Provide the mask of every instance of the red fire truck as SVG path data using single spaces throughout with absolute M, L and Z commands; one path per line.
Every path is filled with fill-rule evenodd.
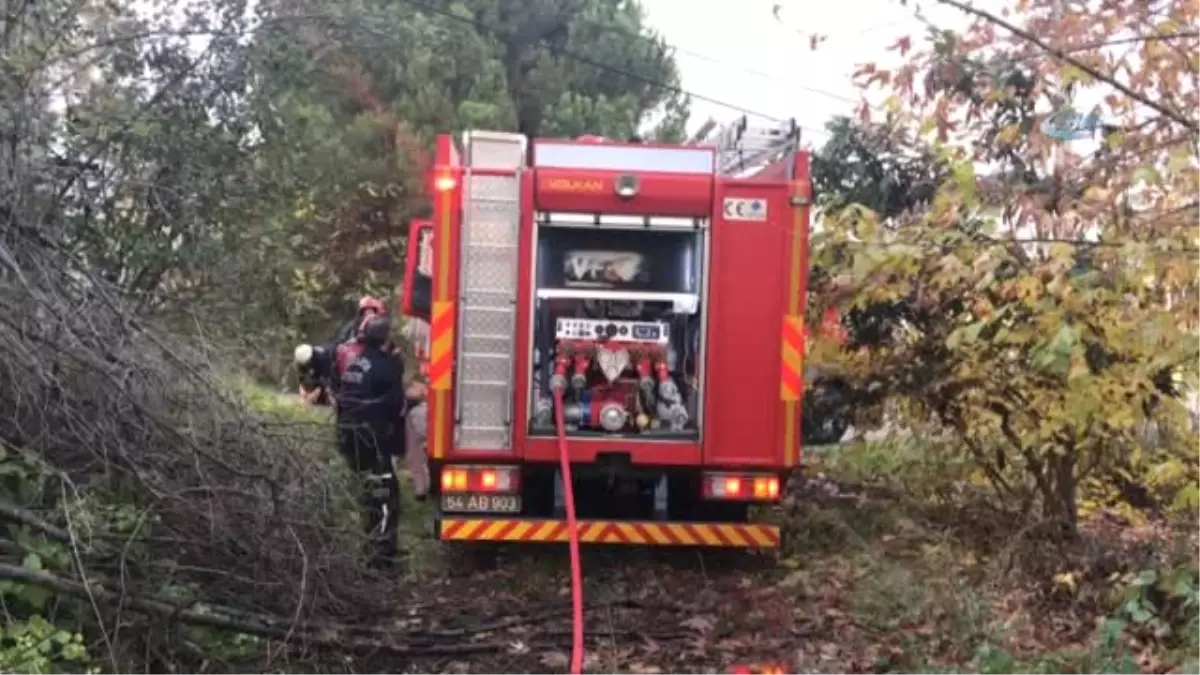
M 445 541 L 566 542 L 565 505 L 573 492 L 580 542 L 775 548 L 780 540 L 777 526 L 749 521 L 750 505 L 779 501 L 785 476 L 799 462 L 811 181 L 809 153 L 799 148 L 799 130 L 794 120 L 758 129 L 743 118 L 703 142 L 681 145 L 612 142 L 602 138 L 530 139 L 518 134 L 475 131 L 438 137 L 432 179 L 433 217 L 412 223 L 403 295 L 404 312 L 428 342 L 428 453 L 440 510 L 435 531 Z M 564 487 L 563 468 L 574 478 Z

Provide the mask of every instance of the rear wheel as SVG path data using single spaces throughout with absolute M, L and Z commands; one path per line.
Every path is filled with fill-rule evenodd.
M 555 503 L 555 472 L 551 469 L 526 467 L 522 472 L 521 479 L 522 509 L 522 516 L 536 518 L 548 518 L 553 515 Z
M 748 520 L 750 504 L 742 502 L 701 501 L 701 519 L 706 521 L 723 522 L 744 522 Z
M 674 521 L 697 520 L 700 501 L 700 480 L 698 475 L 690 474 L 668 474 L 667 505 L 668 519 Z

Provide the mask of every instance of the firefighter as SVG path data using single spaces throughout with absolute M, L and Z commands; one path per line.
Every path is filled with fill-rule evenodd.
M 342 347 L 354 341 L 360 326 L 366 318 L 384 313 L 386 309 L 381 301 L 371 296 L 365 296 L 360 299 L 356 316 L 340 328 L 332 341 L 326 345 L 301 345 L 296 348 L 294 356 L 301 382 L 298 395 L 306 402 L 313 405 L 329 405 L 331 389 L 333 371 L 339 364 L 337 355 L 343 352 Z
M 360 299 L 356 316 L 345 324 L 338 332 L 333 343 L 335 347 L 350 341 L 355 337 L 356 333 L 363 322 L 368 317 L 385 313 L 386 309 L 382 301 L 371 296 L 365 296 Z
M 312 405 L 329 405 L 329 393 L 328 388 L 333 374 L 334 362 L 334 350 L 329 346 L 304 344 L 295 348 L 294 359 L 300 379 L 299 394 L 304 401 Z
M 399 488 L 393 465 L 393 454 L 405 452 L 399 428 L 404 402 L 402 366 L 398 367 L 392 355 L 385 351 L 392 324 L 386 314 L 376 312 L 362 320 L 356 341 L 342 345 L 337 358 L 336 403 L 339 448 L 350 467 L 363 481 L 363 509 L 372 547 L 370 561 L 373 566 L 387 567 L 394 564 L 397 553 L 397 529 L 400 512 Z
M 393 437 L 396 448 L 392 456 L 404 458 L 412 481 L 414 497 L 418 502 L 426 501 L 429 481 L 423 446 L 424 440 L 424 383 L 419 379 L 415 379 L 404 388 L 404 405 L 397 423 L 397 432 Z M 395 369 L 402 381 L 406 370 L 404 348 L 390 341 L 383 350 L 394 359 Z M 409 419 L 419 419 L 422 424 L 418 428 L 415 438 L 409 426 Z
M 412 482 L 414 495 L 417 501 L 425 501 L 430 487 L 430 480 L 425 449 L 427 433 L 427 407 L 425 403 L 427 388 L 424 378 L 419 376 L 413 379 L 406 388 L 405 445 L 406 450 L 405 457 Z

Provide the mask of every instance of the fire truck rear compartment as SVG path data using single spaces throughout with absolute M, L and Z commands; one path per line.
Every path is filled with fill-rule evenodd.
M 430 458 L 438 471 L 469 463 L 513 467 L 520 473 L 519 490 L 487 498 L 469 476 L 449 508 L 443 499 L 440 538 L 451 541 L 565 541 L 564 494 L 559 460 L 569 461 L 581 542 L 778 546 L 777 527 L 744 523 L 751 504 L 777 502 L 783 477 L 799 455 L 799 439 L 792 428 L 800 406 L 781 389 L 790 373 L 780 365 L 785 314 L 800 315 L 784 289 L 800 285 L 800 212 L 791 210 L 782 180 L 753 181 L 714 175 L 711 151 L 700 148 L 583 147 L 534 141 L 535 146 L 564 146 L 553 153 L 526 153 L 525 139 L 511 134 L 468 132 L 460 156 L 448 138 L 439 138 L 439 170 L 449 177 L 435 204 L 436 242 L 431 308 Z M 555 390 L 562 391 L 566 444 L 560 444 L 553 419 Z M 633 174 L 634 196 L 622 192 Z
M 705 338 L 701 286 L 706 232 L 698 226 L 655 230 L 648 219 L 642 228 L 588 226 L 561 217 L 545 216 L 539 224 L 534 255 L 536 291 L 534 295 L 528 429 L 531 437 L 548 437 L 554 434 L 553 408 L 550 394 L 557 383 L 565 388 L 565 419 L 570 437 L 623 441 L 654 440 L 699 441 L 699 390 L 697 376 Z

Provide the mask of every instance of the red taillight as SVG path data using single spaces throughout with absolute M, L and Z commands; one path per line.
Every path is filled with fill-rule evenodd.
M 773 501 L 778 499 L 780 495 L 779 477 L 773 475 L 753 474 L 705 473 L 703 483 L 703 497 L 710 499 L 740 500 L 749 501 Z
M 441 488 L 443 492 L 474 492 L 511 493 L 519 490 L 519 472 L 515 467 L 495 466 L 451 466 L 443 467 L 441 471 Z

